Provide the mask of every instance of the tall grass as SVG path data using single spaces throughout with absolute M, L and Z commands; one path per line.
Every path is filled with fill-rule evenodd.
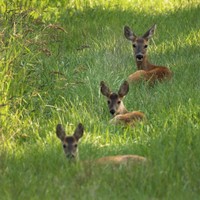
M 198 1 L 151 1 L 143 3 L 143 1 L 114 1 L 46 1 L 1 1 L 0 30 L 0 127 L 0 195 L 2 199 L 136 199 L 199 199 L 200 185 L 200 161 L 199 157 L 200 125 L 200 86 L 199 81 L 200 71 L 199 62 L 200 20 L 199 16 L 200 8 Z M 99 84 L 102 79 L 108 84 L 113 91 L 117 91 L 123 80 L 136 70 L 131 45 L 123 36 L 123 25 L 128 24 L 138 35 L 143 34 L 153 23 L 157 23 L 157 30 L 149 49 L 149 57 L 153 63 L 168 66 L 173 72 L 173 79 L 169 82 L 158 84 L 152 88 L 147 88 L 145 84 L 131 85 L 130 90 L 124 101 L 128 110 L 141 110 L 147 115 L 147 122 L 138 125 L 135 129 L 128 127 L 113 126 L 108 123 L 110 118 L 107 108 L 106 101 L 99 91 Z M 70 164 L 66 161 L 60 144 L 55 134 L 55 127 L 57 123 L 61 123 L 65 126 L 67 134 L 72 134 L 78 122 L 83 122 L 85 129 L 84 136 L 79 147 L 79 154 L 80 160 L 92 160 L 106 155 L 129 154 L 145 155 L 152 163 L 147 167 L 128 168 L 124 167 L 114 168 L 108 166 L 96 167 L 92 165 L 85 165 L 80 162 L 76 164 Z

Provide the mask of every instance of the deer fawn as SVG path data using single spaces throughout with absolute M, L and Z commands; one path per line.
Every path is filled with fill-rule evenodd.
M 154 65 L 149 62 L 147 56 L 148 41 L 153 35 L 155 31 L 157 25 L 153 25 L 142 37 L 139 37 L 134 34 L 128 26 L 124 26 L 124 34 L 126 38 L 132 42 L 133 49 L 137 67 L 138 71 L 137 71 L 129 76 L 128 79 L 129 83 L 134 82 L 141 80 L 143 80 L 148 81 L 150 85 L 152 85 L 157 81 L 161 81 L 165 79 L 169 79 L 172 77 L 172 73 L 167 67 L 159 66 Z
M 145 118 L 145 115 L 141 112 L 137 111 L 129 112 L 128 111 L 125 107 L 122 100 L 123 100 L 123 97 L 128 93 L 129 89 L 129 83 L 126 81 L 123 82 L 119 89 L 118 93 L 111 92 L 109 88 L 107 87 L 103 81 L 101 81 L 100 85 L 102 94 L 107 97 L 107 101 L 109 110 L 112 115 L 115 116 L 111 120 L 110 122 L 114 124 L 121 124 L 119 123 L 126 124 L 135 125 L 136 121 L 137 121 L 141 120 Z
M 56 128 L 56 133 L 57 137 L 61 140 L 66 157 L 70 160 L 76 160 L 77 156 L 78 147 L 78 143 L 79 139 L 83 136 L 84 128 L 82 124 L 80 122 L 75 130 L 74 134 L 70 136 L 66 136 L 65 130 L 64 129 L 61 124 L 58 124 Z M 144 157 L 136 155 L 116 155 L 118 156 L 113 156 L 103 157 L 96 160 L 95 159 L 95 163 L 100 164 L 126 164 L 130 163 L 133 164 L 146 163 L 147 159 Z
M 68 159 L 73 159 L 77 157 L 77 151 L 78 143 L 79 139 L 83 136 L 84 129 L 82 124 L 80 122 L 75 130 L 74 134 L 71 136 L 66 136 L 65 130 L 64 129 L 61 124 L 58 124 L 56 128 L 56 133 L 57 137 L 61 140 L 62 144 L 65 154 Z

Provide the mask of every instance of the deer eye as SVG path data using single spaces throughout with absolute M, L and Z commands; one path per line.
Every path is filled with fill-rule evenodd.
M 149 45 L 144 45 L 144 48 L 147 48 L 148 46 Z
M 133 48 L 136 48 L 136 44 L 133 44 Z
M 76 149 L 78 145 L 76 144 L 74 144 L 74 146 Z
M 63 148 L 66 148 L 67 147 L 66 144 L 63 144 Z
M 120 99 L 118 102 L 117 100 L 117 104 L 120 104 L 121 103 Z
M 110 100 L 108 100 L 107 103 L 110 104 Z

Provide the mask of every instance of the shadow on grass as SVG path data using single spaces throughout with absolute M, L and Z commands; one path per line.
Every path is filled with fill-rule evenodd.
M 169 41 L 179 35 L 187 36 L 191 30 L 198 31 L 200 24 L 200 20 L 198 16 L 200 11 L 200 5 L 196 5 L 195 7 L 189 6 L 185 8 L 179 8 L 172 12 L 168 11 L 161 14 L 157 14 L 153 15 L 142 11 L 137 12 L 137 8 L 134 10 L 122 10 L 118 8 L 110 10 L 101 7 L 87 8 L 82 11 L 77 11 L 71 16 L 68 15 L 68 11 L 64 12 L 61 16 L 60 20 L 63 24 L 63 26 L 66 26 L 69 31 L 74 33 L 68 35 L 71 35 L 73 40 L 86 39 L 89 37 L 98 38 L 100 37 L 107 41 L 110 40 L 106 37 L 119 37 L 123 38 L 123 29 L 124 25 L 128 25 L 133 28 L 136 34 L 141 35 L 150 27 L 155 23 L 158 25 L 157 32 L 158 32 L 155 37 L 160 37 L 156 41 L 158 42 L 167 40 Z M 105 32 L 110 32 L 110 34 L 105 34 Z M 72 22 L 74 23 L 67 23 Z

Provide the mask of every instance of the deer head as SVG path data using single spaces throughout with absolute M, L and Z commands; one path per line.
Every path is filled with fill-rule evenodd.
M 127 81 L 124 81 L 120 87 L 118 93 L 111 92 L 111 91 L 108 86 L 107 86 L 102 80 L 100 84 L 101 93 L 105 96 L 107 97 L 107 101 L 109 110 L 112 115 L 123 114 L 128 112 L 125 107 L 122 101 L 123 97 L 128 93 L 129 89 L 129 85 Z
M 136 36 L 136 34 L 127 26 L 124 27 L 124 34 L 126 38 L 132 42 L 133 49 L 135 57 L 137 62 L 142 62 L 143 60 L 146 56 L 148 46 L 148 42 L 149 40 L 153 35 L 155 31 L 156 27 L 156 25 L 153 25 L 144 35 L 140 37 Z
M 78 147 L 78 143 L 79 139 L 83 136 L 84 128 L 82 124 L 80 122 L 75 130 L 74 134 L 70 136 L 66 136 L 65 130 L 64 129 L 61 124 L 58 124 L 56 128 L 56 133 L 57 137 L 61 140 L 64 151 L 65 154 L 68 159 L 73 159 L 77 157 Z

